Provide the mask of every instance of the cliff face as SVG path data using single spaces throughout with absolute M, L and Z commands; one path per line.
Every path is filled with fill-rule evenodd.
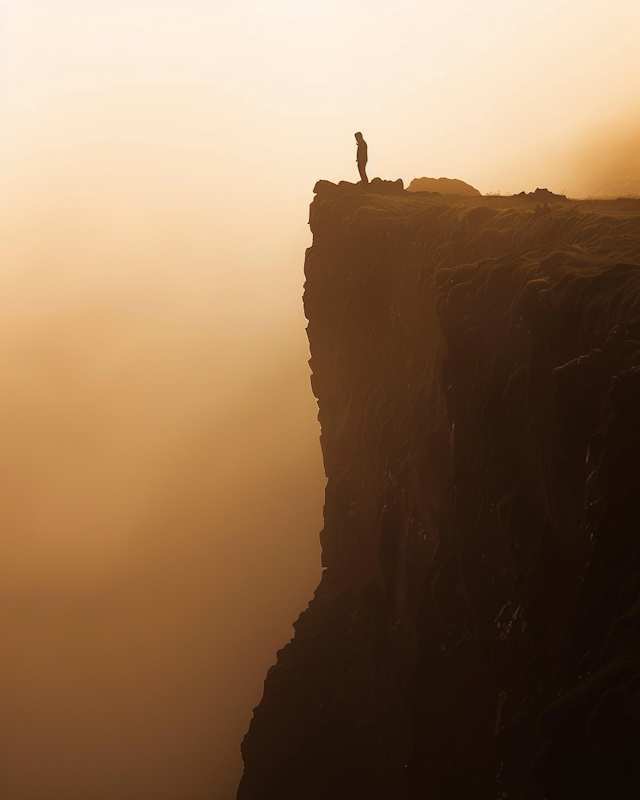
M 324 574 L 314 598 L 295 625 L 295 638 L 279 652 L 243 746 L 245 769 L 238 800 L 430 798 L 434 800 L 636 798 L 640 792 L 640 390 L 640 201 L 572 202 L 559 198 L 542 208 L 533 198 L 453 198 L 417 196 L 380 183 L 377 193 L 320 182 L 311 210 L 313 245 L 307 252 L 305 302 L 311 351 L 312 387 L 318 399 L 327 487 L 322 538 Z

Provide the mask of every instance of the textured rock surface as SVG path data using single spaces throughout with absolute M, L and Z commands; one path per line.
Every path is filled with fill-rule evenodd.
M 449 199 L 396 192 L 384 194 L 320 182 L 311 210 L 313 245 L 307 252 L 305 302 L 311 351 L 312 386 L 319 403 L 322 448 L 327 477 L 322 582 L 265 680 L 265 692 L 243 744 L 245 770 L 239 800 L 431 798 L 435 800 L 637 798 L 640 792 L 640 320 L 640 201 L 550 201 L 542 208 L 534 197 Z

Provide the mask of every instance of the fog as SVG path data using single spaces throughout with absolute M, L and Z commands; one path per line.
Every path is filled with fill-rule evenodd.
M 6 210 L 2 249 L 14 270 L 6 277 L 2 311 L 2 567 L 2 625 L 0 774 L 5 798 L 231 797 L 239 776 L 239 744 L 259 695 L 263 676 L 317 582 L 323 486 L 315 406 L 309 390 L 300 295 L 301 256 L 263 236 L 222 264 L 202 214 L 173 191 L 174 207 L 130 202 L 94 180 L 100 200 L 81 203 L 78 195 L 44 213 L 34 195 L 32 209 Z M 270 269 L 288 268 L 293 288 L 285 309 L 262 283 L 259 268 L 246 269 L 250 258 Z M 278 313 L 266 314 L 261 304 L 275 304 Z M 295 244 L 303 251 L 305 230 Z
M 81 800 L 119 797 L 134 800 L 232 800 L 241 771 L 239 748 L 267 672 L 318 582 L 324 482 L 301 299 L 309 201 L 317 178 L 356 180 L 354 131 L 362 129 L 369 144 L 371 177 L 460 177 L 484 191 L 528 191 L 540 186 L 575 195 L 640 193 L 639 108 L 632 84 L 640 63 L 636 41 L 640 11 L 634 2 L 542 2 L 526 10 L 508 2 L 395 3 L 392 15 L 384 2 L 218 2 L 18 0 L 0 5 L 0 406 L 2 533 L 0 560 L 0 794 L 4 800 Z

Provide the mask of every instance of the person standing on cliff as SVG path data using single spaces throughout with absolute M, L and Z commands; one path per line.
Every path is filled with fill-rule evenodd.
M 368 183 L 368 179 L 366 173 L 366 166 L 368 158 L 367 153 L 367 145 L 361 132 L 355 133 L 355 138 L 357 142 L 357 155 L 356 160 L 361 180 L 364 183 Z

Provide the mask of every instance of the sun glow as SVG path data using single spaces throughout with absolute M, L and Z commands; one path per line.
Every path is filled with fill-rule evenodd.
M 316 24 L 320 21 L 330 19 L 335 13 L 338 4 L 338 0 L 291 0 L 250 0 L 250 5 L 256 13 L 265 18 L 279 21 L 283 23 L 301 23 L 307 25 Z

